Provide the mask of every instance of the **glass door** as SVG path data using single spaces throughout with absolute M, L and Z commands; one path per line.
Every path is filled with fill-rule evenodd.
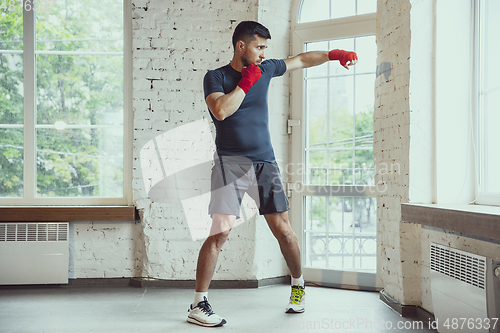
M 381 286 L 376 277 L 377 265 L 377 209 L 374 177 L 373 136 L 374 89 L 376 74 L 376 42 L 374 34 L 302 42 L 303 51 L 340 49 L 356 51 L 360 62 L 346 71 L 336 60 L 319 66 L 303 70 L 299 75 L 292 76 L 292 94 L 300 94 L 301 98 L 292 98 L 292 118 L 300 121 L 300 129 L 295 126 L 292 130 L 291 164 L 288 170 L 291 194 L 291 222 L 301 243 L 303 268 L 305 280 L 331 286 L 356 289 L 375 290 Z

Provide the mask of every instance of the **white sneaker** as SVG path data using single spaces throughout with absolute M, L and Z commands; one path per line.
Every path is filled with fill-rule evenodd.
M 187 320 L 188 322 L 199 325 L 209 327 L 216 327 L 224 325 L 227 321 L 214 313 L 211 306 L 208 302 L 207 298 L 204 296 L 204 300 L 199 302 L 193 309 L 192 303 L 188 310 L 189 314 Z
M 286 313 L 301 313 L 305 311 L 305 291 L 303 286 L 299 285 L 300 286 L 292 286 L 292 290 L 289 303 L 287 307 L 286 308 Z

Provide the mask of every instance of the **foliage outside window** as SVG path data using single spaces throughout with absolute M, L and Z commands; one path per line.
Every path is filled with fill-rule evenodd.
M 58 0 L 52 2 L 53 7 L 40 7 L 41 10 L 25 9 L 24 14 L 20 6 L 1 8 L 0 13 L 0 198 L 21 198 L 32 195 L 36 198 L 53 197 L 123 198 L 124 194 L 124 174 L 123 47 L 123 1 L 93 0 L 80 1 Z M 35 184 L 31 184 L 34 194 L 26 194 L 25 176 L 31 172 L 35 173 Z M 29 49 L 25 43 L 26 36 L 33 38 L 35 43 L 34 55 L 25 54 Z M 35 67 L 34 73 L 25 72 L 25 60 L 34 58 Z M 26 20 L 30 14 L 34 23 L 33 37 L 26 28 L 30 25 Z M 29 152 L 29 142 L 32 138 L 35 143 L 31 159 L 25 158 Z M 30 83 L 34 84 L 33 94 L 27 93 Z M 24 105 L 34 105 L 33 110 Z

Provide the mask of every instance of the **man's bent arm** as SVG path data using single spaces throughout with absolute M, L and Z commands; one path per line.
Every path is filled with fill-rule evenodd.
M 238 85 L 233 91 L 227 94 L 220 92 L 216 92 L 209 95 L 206 99 L 206 103 L 212 113 L 217 120 L 222 121 L 236 112 L 241 105 L 246 95 L 244 91 Z
M 256 64 L 250 64 L 241 70 L 242 77 L 234 90 L 227 94 L 224 94 L 220 92 L 210 94 L 206 99 L 206 102 L 211 112 L 217 120 L 222 121 L 236 112 L 239 108 L 246 95 L 251 88 L 261 77 L 261 70 Z

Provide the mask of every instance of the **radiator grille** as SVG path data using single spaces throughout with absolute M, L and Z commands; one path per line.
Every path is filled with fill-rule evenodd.
M 40 242 L 47 241 L 68 241 L 68 223 L 8 223 L 6 224 L 0 224 L 0 242 L 11 242 L 36 241 Z
M 431 244 L 431 270 L 441 273 L 479 288 L 485 289 L 485 282 L 486 262 L 484 259 L 467 254 L 461 251 L 455 250 L 449 248 Z

